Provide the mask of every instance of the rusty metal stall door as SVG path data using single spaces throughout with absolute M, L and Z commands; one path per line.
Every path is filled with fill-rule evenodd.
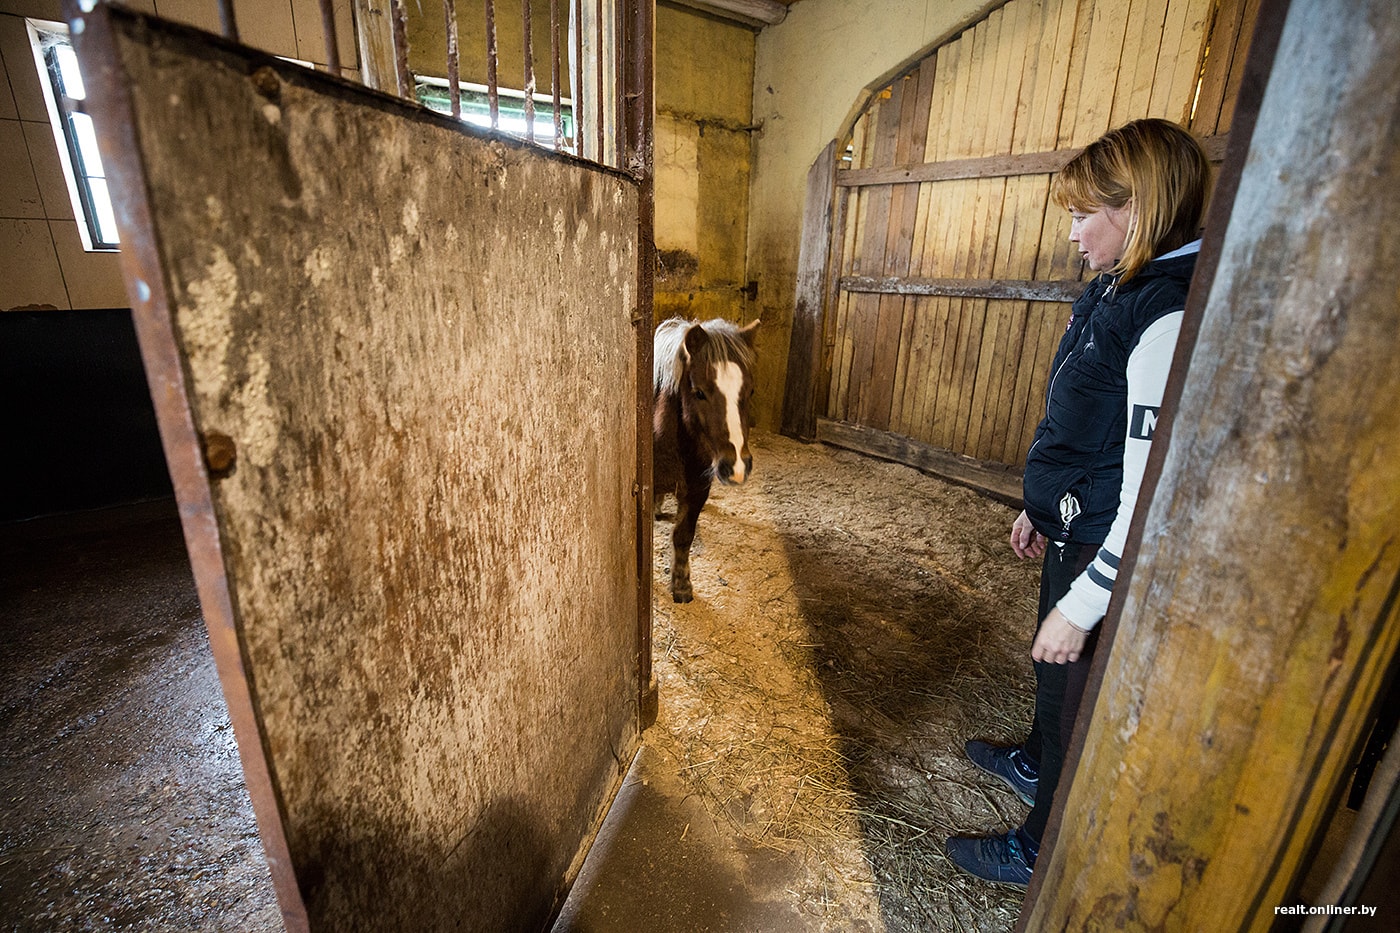
M 291 929 L 532 930 L 547 923 L 635 748 L 638 736 L 637 379 L 638 183 L 629 176 L 476 134 L 397 101 L 191 30 L 103 6 L 74 22 L 123 226 L 123 263 L 201 598 L 283 912 Z

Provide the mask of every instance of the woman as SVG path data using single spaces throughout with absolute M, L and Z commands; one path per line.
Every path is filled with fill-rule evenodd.
M 1036 860 L 1097 639 L 1097 625 L 1105 613 L 1137 497 L 1200 243 L 1198 236 L 1209 188 L 1209 165 L 1194 137 L 1170 121 L 1150 119 L 1132 122 L 1101 137 L 1063 168 L 1052 183 L 1052 199 L 1071 214 L 1070 240 L 1097 276 L 1076 302 L 1052 366 L 1045 413 L 1026 459 L 1023 490 L 1025 509 L 1013 522 L 1010 541 L 1018 557 L 1043 557 L 1038 628 L 1031 651 L 1037 678 L 1036 711 L 1030 734 L 1020 746 L 1004 748 L 973 740 L 965 748 L 975 764 L 1013 788 L 1033 808 L 1022 826 L 1003 835 L 951 837 L 946 847 L 956 865 L 981 878 L 1026 887 Z

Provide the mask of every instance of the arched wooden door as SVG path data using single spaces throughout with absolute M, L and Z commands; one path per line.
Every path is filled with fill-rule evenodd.
M 1018 497 L 1020 468 L 1038 420 L 1050 361 L 1084 275 L 1062 215 L 1048 199 L 1051 177 L 1077 150 L 1112 127 L 1147 115 L 1177 120 L 1203 139 L 1214 160 L 1222 154 L 1257 4 L 1251 0 L 1011 0 L 871 94 L 868 103 L 812 171 L 783 430 L 936 469 Z

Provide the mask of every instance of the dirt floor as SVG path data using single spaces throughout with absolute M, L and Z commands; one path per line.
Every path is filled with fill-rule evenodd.
M 947 834 L 1014 827 L 1025 816 L 1025 805 L 968 764 L 961 747 L 969 737 L 1011 742 L 1024 736 L 1032 710 L 1033 676 L 1028 655 L 1039 567 L 1016 559 L 1006 542 L 1014 512 L 1005 506 L 905 467 L 820 445 L 804 445 L 780 436 L 754 436 L 755 474 L 743 487 L 717 487 L 700 520 L 691 564 L 696 601 L 677 605 L 669 600 L 669 523 L 655 525 L 655 663 L 662 713 L 644 739 L 671 762 L 712 814 L 745 841 L 789 853 L 802 862 L 804 882 L 793 892 L 814 930 L 1003 931 L 1013 927 L 1022 894 L 957 873 L 942 851 Z
M 17 931 L 157 930 L 264 931 L 283 928 L 198 604 L 173 501 L 162 502 L 0 526 L 0 823 L 0 928 Z
M 960 749 L 969 736 L 1014 741 L 1029 723 L 1032 678 L 1027 655 L 1037 568 L 1017 561 L 1006 544 L 1011 509 L 910 469 L 827 447 L 757 434 L 754 477 L 742 487 L 718 488 L 702 516 L 692 562 L 696 601 L 675 606 L 667 593 L 669 526 L 656 524 L 654 660 L 661 696 L 660 718 L 645 736 L 650 767 L 683 789 L 689 843 L 708 814 L 716 843 L 759 853 L 787 915 L 801 915 L 789 929 L 851 933 L 1010 930 L 1022 895 L 957 874 L 942 853 L 950 832 L 1013 827 L 1026 808 L 967 763 Z M 27 931 L 119 929 L 264 931 L 281 926 L 171 502 L 0 526 L 0 928 Z

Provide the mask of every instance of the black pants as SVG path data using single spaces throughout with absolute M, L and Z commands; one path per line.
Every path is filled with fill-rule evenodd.
M 1031 731 L 1024 744 L 1026 756 L 1039 764 L 1036 801 L 1021 830 L 1038 846 L 1042 839 L 1085 687 L 1099 631 L 1097 626 L 1090 634 L 1077 661 L 1064 664 L 1034 662 L 1037 684 L 1035 714 Z M 1053 543 L 1048 546 L 1044 557 L 1040 587 L 1039 619 L 1041 623 L 1077 577 L 1089 566 L 1099 549 L 1098 545 L 1067 543 L 1062 546 Z

